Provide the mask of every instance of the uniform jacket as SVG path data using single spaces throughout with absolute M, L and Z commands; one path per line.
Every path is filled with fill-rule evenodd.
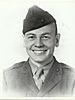
M 44 82 L 42 85 L 40 90 L 39 91 L 34 81 L 33 76 L 30 65 L 29 64 L 29 60 L 18 63 L 14 65 L 12 65 L 14 66 L 10 68 L 5 71 L 4 72 L 4 91 L 5 89 L 7 94 L 8 93 L 10 95 L 16 96 L 31 97 L 49 97 L 54 96 L 52 97 L 57 96 L 57 97 L 60 96 L 69 96 L 73 95 L 74 91 L 75 81 L 75 74 L 73 70 L 73 69 L 66 65 L 62 63 L 59 63 L 55 58 L 54 61 L 53 65 L 49 71 L 49 73 L 48 73 Z

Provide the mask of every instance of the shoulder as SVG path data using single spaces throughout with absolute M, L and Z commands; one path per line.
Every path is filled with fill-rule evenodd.
M 56 67 L 56 70 L 57 68 L 59 72 L 60 70 L 63 74 L 67 74 L 71 73 L 75 74 L 75 69 L 72 67 L 64 63 L 57 61 L 55 57 L 54 58 L 54 62 L 56 63 L 54 63 Z
M 62 69 L 63 76 L 65 76 L 65 79 L 66 77 L 75 79 L 75 69 L 72 67 L 68 65 L 63 63 L 59 63 L 60 65 L 61 70 Z
M 9 68 L 4 70 L 3 74 L 5 74 L 5 76 L 10 75 L 14 75 L 18 73 L 20 70 L 21 72 L 26 69 L 26 65 L 27 61 L 23 61 L 21 62 L 16 63 Z
M 55 65 L 56 67 L 56 71 L 59 73 L 61 73 L 62 77 L 67 78 L 69 78 L 73 77 L 74 80 L 75 78 L 75 71 L 74 67 L 72 67 L 64 63 L 57 61 L 55 57 L 54 58 Z
M 65 71 L 67 71 L 75 73 L 75 69 L 72 67 L 68 65 L 63 63 L 59 63 L 61 68 Z

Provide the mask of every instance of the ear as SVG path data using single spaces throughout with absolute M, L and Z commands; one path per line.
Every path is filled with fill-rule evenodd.
M 58 47 L 59 46 L 60 34 L 57 34 L 56 36 L 56 40 L 55 43 L 56 41 L 55 46 Z
M 23 46 L 25 47 L 26 44 L 25 39 L 25 35 L 22 35 L 23 41 Z

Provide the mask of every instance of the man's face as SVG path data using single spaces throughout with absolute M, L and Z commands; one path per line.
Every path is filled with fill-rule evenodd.
M 26 50 L 30 58 L 30 59 L 34 60 L 34 61 L 39 63 L 47 61 L 49 59 L 50 59 L 51 56 L 52 58 L 55 46 L 58 46 L 59 38 L 59 34 L 55 35 L 56 33 L 55 29 L 56 31 L 55 24 L 53 23 L 48 25 L 47 25 L 43 27 L 30 31 L 26 32 L 25 35 L 25 42 L 24 40 L 25 44 Z

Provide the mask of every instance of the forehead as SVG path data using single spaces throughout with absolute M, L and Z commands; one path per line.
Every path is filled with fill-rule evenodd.
M 30 31 L 26 32 L 25 35 L 36 34 L 34 35 L 41 34 L 48 33 L 52 34 L 55 33 L 55 29 L 56 31 L 55 27 L 55 23 L 50 23 L 52 24 L 49 24 L 40 28 Z

